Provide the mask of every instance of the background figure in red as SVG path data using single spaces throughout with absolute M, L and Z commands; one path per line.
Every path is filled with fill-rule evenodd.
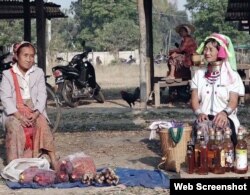
M 195 40 L 191 35 L 195 30 L 195 29 L 192 25 L 188 24 L 181 24 L 175 28 L 176 32 L 179 34 L 182 39 L 182 40 L 180 45 L 176 44 L 178 47 L 169 51 L 169 58 L 168 62 L 169 74 L 167 75 L 167 79 L 183 78 L 181 79 L 186 80 L 192 79 L 191 78 L 191 74 L 190 67 L 192 64 L 192 54 L 195 53 L 196 49 L 197 49 L 197 45 Z

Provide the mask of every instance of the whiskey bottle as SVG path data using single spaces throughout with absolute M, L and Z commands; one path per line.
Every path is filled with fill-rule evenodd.
M 187 145 L 187 171 L 189 174 L 193 174 L 195 169 L 195 164 L 194 149 L 194 145 L 189 141 Z
M 201 175 L 207 175 L 208 173 L 208 167 L 207 152 L 207 147 L 204 136 L 202 134 L 200 138 L 199 152 L 200 154 L 199 153 L 200 159 L 199 158 L 200 162 L 199 165 L 200 163 L 200 165 L 198 169 L 198 172 L 197 173 Z
M 233 171 L 234 167 L 234 147 L 233 143 L 231 139 L 231 130 L 230 128 L 226 128 L 225 132 L 224 133 L 224 137 L 225 135 L 223 146 L 224 144 L 225 158 L 225 171 L 228 172 Z
M 197 132 L 197 134 L 195 142 L 194 151 L 195 155 L 194 153 L 195 159 L 195 164 L 194 162 L 195 166 L 195 171 L 197 172 L 200 166 L 200 140 L 202 133 L 199 129 Z
M 212 127 L 210 130 L 209 128 L 209 140 L 207 144 L 208 154 L 208 168 L 209 172 L 213 172 L 214 171 L 215 163 L 216 148 L 215 139 L 215 131 Z
M 235 161 L 235 165 L 234 169 L 235 173 L 242 174 L 246 173 L 248 171 L 247 154 L 247 144 L 245 140 L 244 141 L 243 132 L 241 131 L 239 131 L 237 135 L 237 144 L 235 150 L 236 157 Z
M 216 147 L 215 160 L 215 164 L 214 168 L 213 173 L 218 174 L 224 174 L 225 172 L 225 153 L 222 139 L 223 139 L 221 131 L 216 131 L 216 137 L 215 141 Z

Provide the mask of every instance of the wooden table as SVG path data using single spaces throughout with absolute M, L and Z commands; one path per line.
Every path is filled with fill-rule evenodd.
M 238 64 L 237 67 L 238 70 L 243 70 L 246 76 L 245 78 L 242 78 L 243 82 L 244 82 L 245 86 L 249 86 L 250 82 L 250 64 Z
M 165 87 L 182 86 L 188 85 L 189 83 L 188 79 L 187 81 L 182 81 L 182 79 L 174 79 L 177 81 L 167 81 L 165 77 L 155 77 L 154 90 L 155 106 L 157 108 L 161 107 L 160 106 L 160 88 Z

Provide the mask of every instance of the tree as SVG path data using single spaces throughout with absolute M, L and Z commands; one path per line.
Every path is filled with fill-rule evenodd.
M 7 20 L 0 20 L 0 30 L 1 28 L 0 37 L 0 45 L 9 46 L 10 46 L 14 43 L 23 40 L 23 20 L 19 20 L 7 19 L 9 20 L 5 19 Z
M 160 1 L 153 1 L 153 21 L 154 49 L 155 53 L 159 53 L 161 49 L 163 49 L 165 53 L 166 52 L 168 45 L 174 45 L 175 42 L 179 42 L 179 35 L 173 31 L 176 25 L 180 24 L 181 23 L 187 23 L 188 21 L 187 13 L 184 11 L 177 11 L 177 9 L 176 5 L 170 3 L 170 5 L 166 0 L 162 0 Z M 172 33 L 170 43 L 169 42 L 170 36 L 169 38 L 170 32 L 171 31 Z
M 138 26 L 138 19 L 136 5 L 136 0 L 94 0 L 96 1 L 88 0 L 79 0 L 75 2 L 72 2 L 71 7 L 74 12 L 74 19 L 79 33 L 78 34 L 75 41 L 80 42 L 85 39 L 87 45 L 88 44 L 95 45 L 99 50 L 104 47 L 98 42 L 99 40 L 98 36 L 99 36 L 101 31 L 102 31 L 110 24 L 114 22 L 117 23 L 118 19 L 123 20 L 132 21 L 134 26 L 134 24 Z M 134 34 L 132 28 L 124 29 L 122 30 L 126 30 L 130 34 Z M 107 31 L 107 29 L 104 30 Z M 130 37 L 127 38 L 130 39 Z
M 187 0 L 187 4 L 184 6 L 191 12 L 195 27 L 196 27 L 195 36 L 199 44 L 205 37 L 214 32 L 225 34 L 231 38 L 233 42 L 234 43 L 238 44 L 243 43 L 250 39 L 248 34 L 244 32 L 239 32 L 237 29 L 237 22 L 231 22 L 225 21 L 225 16 L 227 9 L 228 0 Z
M 97 30 L 96 33 L 97 37 L 96 40 L 99 44 L 99 50 L 104 50 L 113 52 L 115 55 L 115 57 L 118 57 L 118 52 L 124 50 L 134 50 L 138 48 L 139 42 L 139 27 L 131 20 L 124 19 L 120 18 L 119 18 L 110 23 L 105 24 L 102 30 Z

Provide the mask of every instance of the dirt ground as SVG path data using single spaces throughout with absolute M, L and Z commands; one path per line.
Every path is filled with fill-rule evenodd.
M 154 121 L 159 120 L 176 120 L 184 122 L 192 122 L 194 117 L 188 104 L 184 103 L 178 103 L 171 105 L 166 105 L 160 109 L 156 109 L 151 106 L 145 111 L 141 111 L 139 102 L 137 102 L 134 108 L 128 107 L 127 103 L 118 98 L 114 99 L 108 99 L 104 104 L 99 104 L 91 100 L 85 102 L 77 108 L 73 109 L 68 107 L 62 109 L 62 119 L 58 130 L 55 134 L 56 153 L 57 157 L 61 157 L 78 152 L 83 152 L 93 157 L 97 168 L 109 167 L 113 168 L 117 167 L 121 167 L 137 169 L 147 169 L 151 170 L 156 169 L 161 159 L 160 143 L 158 135 L 155 140 L 148 140 L 150 132 L 147 127 Z M 159 188 L 151 189 L 140 187 L 129 187 L 121 186 L 98 188 L 91 187 L 85 188 L 57 189 L 42 189 L 36 190 L 30 189 L 12 190 L 5 186 L 3 180 L 0 185 L 0 194 L 18 194 L 22 195 L 31 194 L 41 195 L 45 193 L 52 194 L 111 194 L 145 194 L 149 195 L 154 194 L 169 194 L 169 190 Z M 249 111 L 248 106 L 240 108 L 239 113 L 242 124 L 249 127 L 249 123 L 244 116 L 249 115 Z M 0 165 L 1 170 L 4 166 L 3 160 L 4 154 L 4 138 L 3 132 L 0 141 L 1 146 L 0 150 L 1 154 Z M 177 173 L 163 171 L 170 177 L 178 177 Z

